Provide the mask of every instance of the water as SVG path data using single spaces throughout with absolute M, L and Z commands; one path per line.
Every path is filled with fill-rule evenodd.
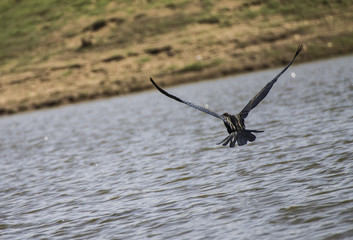
M 165 97 L 155 90 L 133 95 L 0 118 L 1 133 L 0 138 L 0 239 L 9 239 L 212 239 L 353 239 L 353 64 L 353 56 L 294 66 L 283 75 L 263 102 L 251 112 L 246 120 L 247 128 L 266 131 L 258 134 L 255 142 L 242 147 L 229 148 L 215 145 L 227 135 L 225 128 L 220 120 L 194 110 Z M 277 69 L 167 89 L 180 97 L 198 104 L 208 104 L 210 108 L 218 112 L 238 113 L 255 93 L 281 69 Z

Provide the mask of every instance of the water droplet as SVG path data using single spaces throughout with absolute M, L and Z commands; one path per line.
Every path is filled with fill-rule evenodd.
M 291 74 L 292 79 L 293 78 L 297 77 L 296 76 L 296 75 L 293 71 Z

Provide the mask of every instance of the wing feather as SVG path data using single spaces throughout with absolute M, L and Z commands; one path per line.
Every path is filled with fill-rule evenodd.
M 286 71 L 293 62 L 297 56 L 301 51 L 303 49 L 303 45 L 300 44 L 298 47 L 296 52 L 294 56 L 287 66 L 272 80 L 263 87 L 248 103 L 242 110 L 240 113 L 240 116 L 244 119 L 247 117 L 249 112 L 259 104 L 267 95 L 280 76 Z
M 190 102 L 185 101 L 171 94 L 164 90 L 155 83 L 151 77 L 150 76 L 150 80 L 155 87 L 163 94 L 177 101 L 185 104 L 193 108 L 208 114 L 220 119 L 224 121 L 225 121 L 224 117 L 215 112 L 212 111 L 201 106 L 196 105 Z

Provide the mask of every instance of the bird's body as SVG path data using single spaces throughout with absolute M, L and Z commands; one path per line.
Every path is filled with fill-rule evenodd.
M 248 115 L 248 113 L 260 103 L 267 95 L 270 90 L 274 84 L 278 79 L 288 68 L 293 62 L 296 57 L 302 49 L 302 45 L 299 45 L 295 54 L 293 58 L 287 66 L 272 80 L 263 87 L 248 103 L 237 115 L 232 115 L 228 113 L 224 113 L 221 115 L 208 109 L 183 100 L 167 92 L 161 88 L 150 78 L 153 85 L 163 94 L 177 101 L 185 104 L 200 111 L 204 112 L 222 120 L 223 121 L 229 135 L 225 139 L 218 143 L 225 146 L 230 142 L 230 147 L 234 147 L 237 141 L 239 146 L 245 145 L 248 141 L 252 142 L 255 141 L 256 137 L 253 133 L 263 132 L 264 131 L 246 129 L 245 126 L 244 120 Z
M 256 137 L 252 132 L 262 132 L 264 131 L 246 129 L 245 126 L 244 120 L 245 119 L 241 118 L 240 114 L 235 115 L 227 114 L 229 113 L 225 113 L 221 115 L 225 118 L 224 124 L 226 127 L 229 134 L 224 140 L 218 143 L 219 144 L 227 145 L 230 141 L 230 147 L 234 147 L 237 141 L 239 146 L 245 145 L 248 141 L 252 142 L 255 141 Z

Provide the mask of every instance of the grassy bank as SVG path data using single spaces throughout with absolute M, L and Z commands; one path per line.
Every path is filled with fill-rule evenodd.
M 312 60 L 333 56 L 353 53 L 353 8 L 351 1 L 345 0 L 330 1 L 324 0 L 304 1 L 268 0 L 193 0 L 134 0 L 79 0 L 75 1 L 61 0 L 2 0 L 0 4 L 0 72 L 0 114 L 7 114 L 127 93 L 151 87 L 148 80 L 150 75 L 163 84 L 168 85 L 217 77 L 242 72 L 285 65 L 293 55 L 298 43 L 304 43 L 305 50 L 296 62 Z

